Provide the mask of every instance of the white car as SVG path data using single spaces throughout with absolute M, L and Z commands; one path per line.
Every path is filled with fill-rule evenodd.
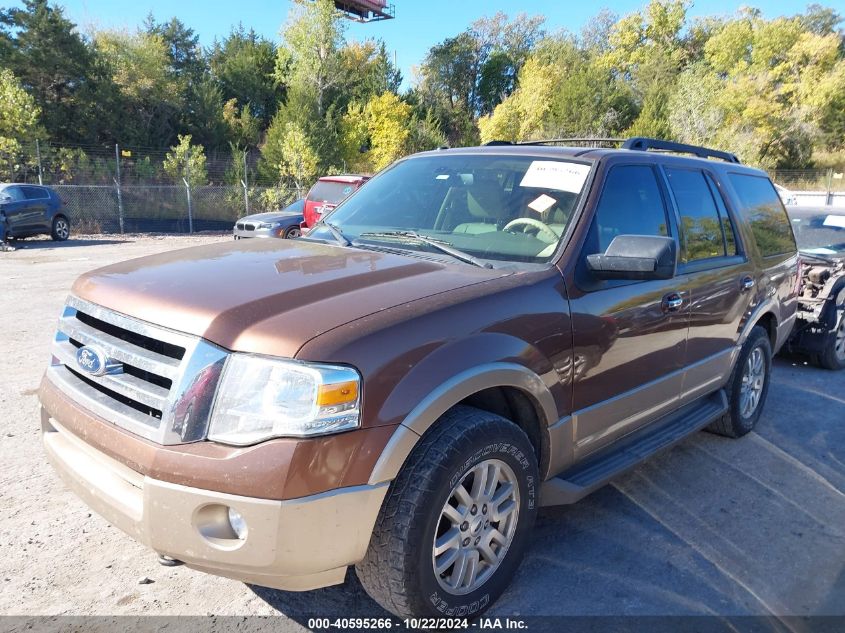
M 798 203 L 797 196 L 791 191 L 787 189 L 782 186 L 773 183 L 776 190 L 784 205 L 789 206 L 797 205 Z

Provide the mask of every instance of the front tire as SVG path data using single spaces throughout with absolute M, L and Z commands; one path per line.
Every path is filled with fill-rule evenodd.
M 70 232 L 70 226 L 68 220 L 62 216 L 56 216 L 53 221 L 51 231 L 51 238 L 55 241 L 64 241 L 68 239 Z
M 285 230 L 283 237 L 285 239 L 293 239 L 301 237 L 302 233 L 299 226 L 292 226 Z
M 384 608 L 400 617 L 476 617 L 485 611 L 507 587 L 521 561 L 537 513 L 539 477 L 534 449 L 525 433 L 507 419 L 471 407 L 457 406 L 447 412 L 416 446 L 388 492 L 380 512 L 365 558 L 355 569 L 367 593 Z
M 762 413 L 770 382 L 772 351 L 767 331 L 762 326 L 754 326 L 741 350 L 726 389 L 730 411 L 721 418 L 707 427 L 708 431 L 731 438 L 738 438 L 750 432 L 756 425 Z
M 836 329 L 830 332 L 823 352 L 818 355 L 817 362 L 822 368 L 830 370 L 840 370 L 845 369 L 845 307 L 840 307 L 837 313 L 838 323 Z

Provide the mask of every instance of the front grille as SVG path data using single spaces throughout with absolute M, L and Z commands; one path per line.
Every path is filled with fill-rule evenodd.
M 161 444 L 171 444 L 204 439 L 215 389 L 226 355 L 225 351 L 201 339 L 138 320 L 70 296 L 63 312 L 53 346 L 53 360 L 48 372 L 52 380 L 70 396 L 95 413 L 120 427 Z M 105 372 L 90 372 L 77 361 L 77 351 L 83 347 L 89 348 L 109 369 Z
M 237 223 L 235 227 L 239 230 L 244 230 L 245 226 L 244 223 Z

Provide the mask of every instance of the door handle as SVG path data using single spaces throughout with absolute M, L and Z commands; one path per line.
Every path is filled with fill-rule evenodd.
M 754 279 L 750 276 L 744 276 L 740 281 L 741 290 L 744 291 L 750 290 L 755 284 Z
M 683 299 L 680 294 L 676 292 L 673 292 L 666 295 L 663 299 L 662 305 L 665 312 L 676 312 L 683 306 Z

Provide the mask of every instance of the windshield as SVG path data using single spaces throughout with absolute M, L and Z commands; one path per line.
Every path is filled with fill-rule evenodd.
M 589 165 L 571 161 L 492 155 L 428 155 L 401 161 L 375 178 L 326 218 L 354 244 L 379 245 L 441 257 L 442 250 L 431 245 L 432 240 L 482 260 L 533 263 L 546 262 L 553 255 L 558 243 L 568 226 L 590 169 Z M 309 237 L 332 240 L 328 227 L 318 225 Z M 409 238 L 408 231 L 426 239 Z
M 829 211 L 817 210 L 807 211 L 791 210 L 790 214 L 797 242 L 800 250 L 808 253 L 825 256 L 845 256 L 845 209 L 838 209 Z
M 337 204 L 351 194 L 355 189 L 354 184 L 342 182 L 318 180 L 313 186 L 308 195 L 308 200 L 322 202 L 332 204 Z

